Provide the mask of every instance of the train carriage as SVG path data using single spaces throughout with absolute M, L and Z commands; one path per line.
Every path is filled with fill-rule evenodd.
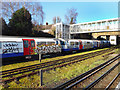
M 39 50 L 41 54 L 54 53 L 61 52 L 61 50 L 60 41 L 56 39 L 35 39 L 36 45 L 36 51 L 37 49 L 36 53 L 39 53 Z
M 99 48 L 99 47 L 101 48 L 110 46 L 110 42 L 106 40 L 93 40 L 77 39 L 68 39 L 68 40 L 52 38 L 35 38 L 29 37 L 31 38 L 25 37 L 26 38 L 21 37 L 17 37 L 3 36 L 4 37 L 0 37 L 0 58 L 19 57 L 18 56 L 32 57 L 31 56 L 31 55 L 35 55 L 40 53 L 43 54 L 57 53 L 73 51 L 77 51 L 85 49 Z
M 4 37 L 0 37 L 0 58 L 6 58 L 13 57 L 24 56 L 30 58 L 31 58 L 31 55 L 34 55 L 39 53 L 39 50 L 41 54 L 54 53 L 56 53 L 61 52 L 61 48 L 60 43 L 57 39 L 51 38 L 52 39 L 44 38 L 30 38 L 12 37 L 6 36 Z
M 93 44 L 92 40 L 82 40 L 83 49 L 89 49 L 93 48 Z
M 97 48 L 98 46 L 98 41 L 97 40 L 93 40 L 93 48 Z
M 79 46 L 80 44 L 79 40 L 69 40 L 68 42 L 70 46 L 70 50 L 73 51 L 74 51 L 77 50 L 75 51 L 79 50 Z
M 23 56 L 24 54 L 23 47 L 23 43 L 22 38 L 17 38 L 3 37 L 5 38 L 0 37 L 0 58 L 7 58 L 12 57 Z
M 83 48 L 82 41 L 81 40 L 73 39 L 67 39 L 69 40 L 64 40 L 60 41 L 63 43 L 61 43 L 62 49 L 62 51 L 68 52 L 67 51 L 69 52 L 70 51 L 77 51 L 82 49 Z

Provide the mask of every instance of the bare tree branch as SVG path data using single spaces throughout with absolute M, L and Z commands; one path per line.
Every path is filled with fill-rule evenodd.
M 69 24 L 75 24 L 76 23 L 76 19 L 78 15 L 77 10 L 73 8 L 72 8 L 68 10 L 66 16 L 65 14 L 66 23 Z
M 7 17 L 8 21 L 12 16 L 13 13 L 17 10 L 23 7 L 25 7 L 28 11 L 29 9 L 30 14 L 31 12 L 32 18 L 32 20 L 34 24 L 38 23 L 36 24 L 43 24 L 44 16 L 44 14 L 42 6 L 41 7 L 40 3 L 36 2 L 2 2 L 2 13 L 4 18 L 6 19 Z M 34 23 L 34 21 L 35 20 L 36 23 Z M 33 17 L 34 19 L 33 21 Z
M 58 15 L 57 17 L 53 17 L 53 22 L 54 24 L 62 22 L 61 21 L 61 19 Z

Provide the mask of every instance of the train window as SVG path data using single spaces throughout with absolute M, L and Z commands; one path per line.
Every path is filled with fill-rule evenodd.
M 48 45 L 54 45 L 56 43 L 54 42 L 47 42 Z
M 70 42 L 70 45 L 74 45 L 74 42 Z
M 2 48 L 2 43 L 0 41 L 0 48 Z
M 58 41 L 56 41 L 57 46 L 58 45 Z
M 111 41 L 116 41 L 113 39 L 111 39 Z
M 87 44 L 90 44 L 90 42 L 87 42 Z
M 35 47 L 35 43 L 32 39 L 31 43 L 31 47 Z
M 78 42 L 75 42 L 75 45 L 78 45 Z
M 27 48 L 28 48 L 28 41 L 26 40 L 24 40 L 24 47 Z
M 62 41 L 60 41 L 61 45 L 65 45 L 66 44 Z
M 46 42 L 37 42 L 37 46 L 46 45 Z

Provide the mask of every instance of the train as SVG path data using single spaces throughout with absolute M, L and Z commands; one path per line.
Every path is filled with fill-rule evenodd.
M 110 46 L 110 42 L 106 40 L 94 40 L 78 39 L 69 39 L 65 40 L 60 38 L 59 39 L 55 38 L 47 38 L 31 37 L 17 37 L 5 36 L 1 36 L 0 39 L 0 58 L 3 58 L 18 57 L 20 56 L 27 57 L 34 55 L 42 54 L 59 53 L 75 51 L 78 51 L 88 49 L 101 48 L 108 47 Z

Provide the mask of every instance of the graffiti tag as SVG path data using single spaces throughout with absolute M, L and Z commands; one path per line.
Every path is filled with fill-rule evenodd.
M 3 52 L 2 50 L 3 54 L 8 53 L 9 53 L 12 52 L 10 53 L 16 52 L 14 53 L 19 53 L 19 49 L 18 46 L 17 48 L 18 44 L 12 43 L 7 43 L 9 44 L 4 44 L 3 47 Z
M 61 47 L 58 45 L 54 45 L 50 46 L 37 46 L 36 50 L 35 48 L 35 53 L 43 53 L 41 54 L 45 53 L 48 53 L 61 52 Z

